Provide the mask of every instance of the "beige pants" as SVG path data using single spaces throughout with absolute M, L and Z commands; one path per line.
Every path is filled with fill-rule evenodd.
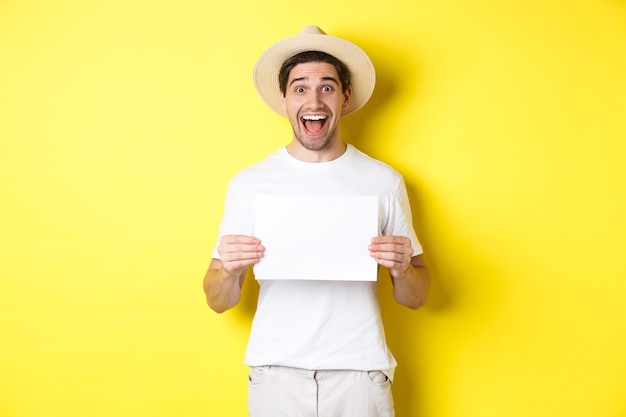
M 248 406 L 250 417 L 391 417 L 395 416 L 390 380 L 380 371 L 314 371 L 276 366 L 250 367 L 248 394 Z

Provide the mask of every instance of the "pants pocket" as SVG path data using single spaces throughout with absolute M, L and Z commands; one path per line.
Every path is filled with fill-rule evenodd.
M 255 366 L 250 368 L 248 376 L 248 381 L 249 385 L 253 386 L 260 385 L 263 381 L 266 374 L 270 367 L 268 366 Z
M 368 374 L 370 381 L 379 386 L 387 384 L 389 381 L 389 379 L 385 373 L 381 371 L 369 371 Z
M 370 414 L 377 417 L 393 417 L 395 416 L 393 395 L 391 389 L 391 381 L 385 373 L 381 371 L 369 371 L 368 374 L 370 386 L 369 387 L 370 397 L 373 404 L 372 404 L 375 409 L 375 413 Z

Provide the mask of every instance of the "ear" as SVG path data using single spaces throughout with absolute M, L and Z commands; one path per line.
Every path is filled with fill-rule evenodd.
M 342 106 L 342 109 L 345 110 L 348 108 L 351 102 L 352 96 L 352 88 L 350 85 L 343 94 L 344 98 Z
M 287 109 L 285 97 L 283 93 L 281 91 L 280 96 L 281 109 L 286 113 L 287 111 Z

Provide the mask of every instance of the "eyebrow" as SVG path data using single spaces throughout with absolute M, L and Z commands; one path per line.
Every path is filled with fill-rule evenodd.
M 327 76 L 325 77 L 321 77 L 322 81 L 330 81 L 336 84 L 337 85 L 339 85 L 339 82 L 337 78 L 331 76 Z M 294 83 L 303 81 L 307 81 L 310 79 L 307 77 L 297 77 L 299 78 L 294 78 L 289 84 L 289 86 L 293 85 Z

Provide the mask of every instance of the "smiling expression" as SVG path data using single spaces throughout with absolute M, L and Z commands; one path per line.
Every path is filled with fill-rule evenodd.
M 290 72 L 285 93 L 281 98 L 281 104 L 291 123 L 294 135 L 294 144 L 302 147 L 301 151 L 326 152 L 331 152 L 338 149 L 343 149 L 343 144 L 339 139 L 339 124 L 342 111 L 348 107 L 351 96 L 351 87 L 342 94 L 342 86 L 335 68 L 332 64 L 317 62 L 297 64 Z

